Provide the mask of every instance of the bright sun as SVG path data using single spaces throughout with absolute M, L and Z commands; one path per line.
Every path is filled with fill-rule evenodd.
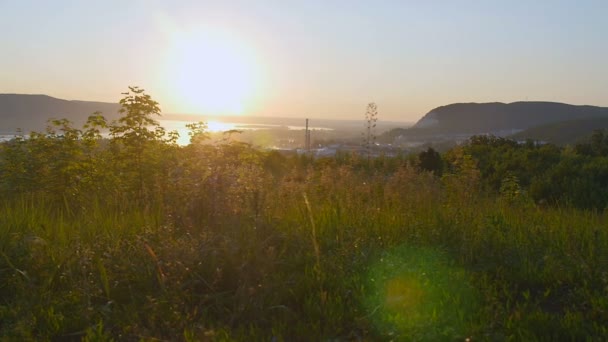
M 256 93 L 258 82 L 258 67 L 255 56 L 246 46 L 228 35 L 201 31 L 194 33 L 175 33 L 169 50 L 165 68 L 166 72 L 164 82 L 172 96 L 182 110 L 192 113 L 214 115 L 233 115 L 242 114 L 251 104 Z

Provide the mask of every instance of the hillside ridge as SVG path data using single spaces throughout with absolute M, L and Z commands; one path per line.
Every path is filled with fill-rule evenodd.
M 468 133 L 475 134 L 522 130 L 536 126 L 555 122 L 587 118 L 608 117 L 608 108 L 588 105 L 573 105 L 564 103 L 544 101 L 519 101 L 510 103 L 493 102 L 489 103 L 455 103 L 435 108 L 422 117 L 412 128 L 431 130 L 446 134 L 464 134 Z
M 121 106 L 117 103 L 112 103 L 95 101 L 67 100 L 57 98 L 43 94 L 24 94 L 4 93 L 0 95 L 0 133 L 14 133 L 17 129 L 21 129 L 25 132 L 43 130 L 46 126 L 46 120 L 53 119 L 65 118 L 71 121 L 77 126 L 84 124 L 89 115 L 99 110 L 109 121 L 118 118 L 118 112 Z

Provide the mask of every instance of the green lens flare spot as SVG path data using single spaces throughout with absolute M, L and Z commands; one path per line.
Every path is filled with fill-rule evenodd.
M 435 249 L 416 247 L 406 245 L 384 252 L 371 266 L 367 275 L 366 296 L 363 303 L 368 316 L 380 336 L 410 340 L 438 340 L 466 338 L 471 329 L 471 325 L 476 319 L 478 308 L 478 296 L 465 271 L 451 262 L 447 254 Z

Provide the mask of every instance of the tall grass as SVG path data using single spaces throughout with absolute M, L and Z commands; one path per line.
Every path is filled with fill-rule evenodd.
M 354 160 L 326 162 L 283 160 L 281 173 L 267 173 L 259 161 L 249 160 L 198 173 L 200 179 L 185 174 L 143 205 L 116 194 L 110 202 L 103 192 L 75 208 L 40 196 L 26 194 L 3 199 L 0 205 L 0 339 L 17 340 L 242 340 L 504 340 L 607 339 L 608 303 L 605 294 L 608 282 L 608 238 L 604 213 L 554 207 L 538 207 L 524 198 L 513 200 L 483 193 L 476 188 L 476 174 L 464 171 L 439 178 L 408 167 L 368 167 Z

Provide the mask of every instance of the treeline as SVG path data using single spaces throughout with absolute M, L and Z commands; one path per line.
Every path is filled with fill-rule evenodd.
M 419 154 L 419 165 L 424 169 L 440 174 L 444 168 L 449 169 L 451 159 L 456 150 L 461 150 L 474 159 L 482 181 L 483 189 L 491 193 L 510 195 L 516 194 L 522 198 L 526 198 L 537 204 L 545 205 L 572 206 L 578 208 L 604 210 L 608 205 L 608 135 L 602 130 L 596 130 L 588 141 L 579 143 L 574 146 L 560 147 L 550 144 L 542 144 L 532 141 L 521 143 L 509 139 L 492 136 L 474 136 L 463 146 L 448 152 L 441 156 L 431 148 Z
M 205 179 L 214 172 L 224 176 L 241 160 L 249 160 L 258 173 L 254 178 L 265 179 L 269 170 L 276 176 L 279 168 L 283 172 L 295 165 L 314 163 L 305 156 L 290 161 L 277 153 L 264 153 L 227 139 L 219 144 L 206 144 L 207 136 L 205 123 L 190 124 L 191 145 L 184 147 L 177 146 L 177 132 L 166 132 L 154 118 L 161 113 L 158 104 L 137 88 L 131 88 L 131 92 L 121 101 L 123 117 L 114 122 L 107 122 L 101 113 L 92 114 L 83 128 L 75 128 L 67 119 L 51 120 L 45 132 L 31 132 L 27 138 L 21 135 L 2 145 L 0 159 L 0 195 L 13 196 L 23 193 L 43 195 L 64 204 L 89 202 L 103 194 L 109 199 L 123 198 L 130 203 L 162 197 L 170 190 L 175 192 L 167 201 L 175 201 L 182 193 L 189 199 L 191 186 L 180 189 L 185 181 L 193 175 Z M 405 165 L 430 172 L 439 177 L 458 168 L 458 160 L 466 156 L 473 159 L 472 166 L 479 171 L 482 191 L 498 194 L 510 191 L 537 204 L 559 205 L 602 210 L 608 206 L 608 135 L 598 129 L 587 142 L 567 147 L 532 142 L 520 143 L 508 139 L 491 136 L 474 136 L 465 145 L 453 149 L 441 155 L 431 148 L 414 156 L 378 159 L 366 162 L 350 155 L 340 155 L 332 161 L 326 160 L 316 161 L 316 164 L 352 164 L 369 172 L 381 172 L 390 173 Z

